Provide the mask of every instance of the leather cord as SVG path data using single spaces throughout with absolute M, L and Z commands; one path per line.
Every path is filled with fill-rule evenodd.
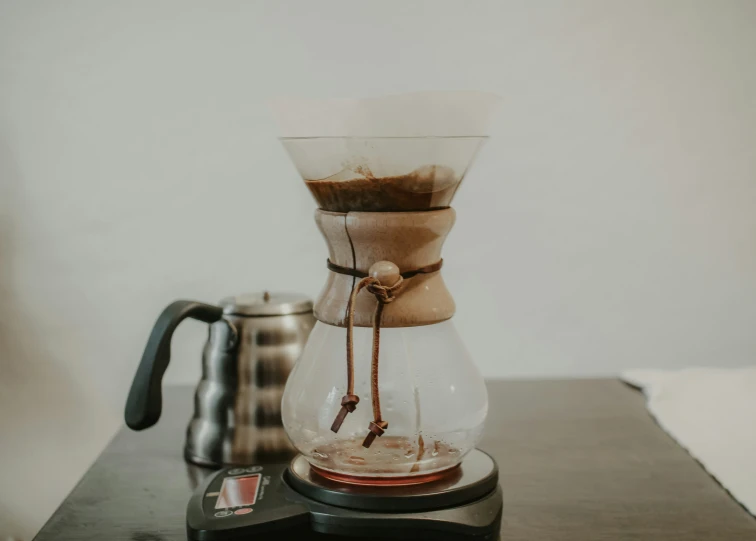
M 327 259 L 327 268 L 333 272 L 358 278 L 364 278 L 370 275 L 366 272 L 338 265 Z M 402 278 L 406 279 L 411 278 L 419 274 L 427 274 L 439 271 L 443 265 L 443 259 L 441 259 L 437 262 L 417 269 L 401 273 Z
M 359 402 L 359 398 L 354 392 L 354 363 L 353 346 L 354 308 L 357 295 L 363 288 L 374 295 L 377 301 L 373 319 L 373 334 L 371 368 L 371 397 L 374 419 L 368 426 L 369 431 L 363 443 L 364 447 L 369 448 L 372 444 L 376 437 L 381 437 L 388 427 L 388 422 L 383 420 L 381 411 L 378 374 L 379 370 L 380 336 L 381 321 L 384 306 L 394 301 L 404 284 L 404 280 L 420 274 L 436 272 L 442 267 L 443 259 L 431 265 L 400 274 L 399 279 L 392 286 L 385 286 L 377 279 L 363 272 L 336 265 L 328 260 L 328 268 L 333 272 L 361 278 L 352 290 L 347 308 L 346 329 L 347 393 L 342 397 L 341 408 L 331 427 L 332 432 L 338 432 L 348 413 L 353 412 Z

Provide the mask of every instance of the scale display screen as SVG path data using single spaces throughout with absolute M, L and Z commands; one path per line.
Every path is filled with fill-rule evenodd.
M 237 477 L 227 477 L 223 481 L 219 496 L 217 497 L 215 508 L 220 509 L 242 506 L 253 505 L 256 501 L 261 477 L 260 473 L 252 475 Z

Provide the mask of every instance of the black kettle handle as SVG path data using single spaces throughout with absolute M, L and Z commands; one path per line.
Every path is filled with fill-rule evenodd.
M 170 345 L 173 334 L 178 325 L 186 318 L 191 318 L 208 323 L 214 323 L 222 318 L 223 308 L 194 301 L 177 300 L 165 308 L 154 325 L 132 384 L 128 397 L 125 410 L 125 422 L 132 430 L 142 430 L 153 426 L 160 418 L 162 407 L 161 381 L 170 361 Z

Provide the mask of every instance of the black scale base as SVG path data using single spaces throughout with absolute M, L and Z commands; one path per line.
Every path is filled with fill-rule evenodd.
M 335 535 L 363 538 L 455 539 L 498 540 L 502 508 L 502 491 L 498 483 L 498 469 L 493 459 L 483 451 L 473 450 L 458 468 L 437 481 L 409 486 L 362 486 L 333 482 L 315 473 L 303 457 L 298 455 L 291 463 L 226 468 L 209 477 L 195 492 L 187 507 L 187 532 L 189 539 L 200 541 L 260 539 L 267 535 L 281 539 L 323 539 Z

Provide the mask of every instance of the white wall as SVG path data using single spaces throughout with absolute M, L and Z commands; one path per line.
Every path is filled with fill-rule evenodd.
M 357 96 L 432 89 L 478 89 L 498 92 L 505 100 L 493 135 L 455 201 L 459 220 L 445 248 L 445 277 L 458 303 L 457 323 L 486 376 L 595 376 L 640 366 L 736 365 L 752 362 L 756 351 L 756 152 L 756 1 L 485 1 L 153 2 L 0 0 L 0 532 L 31 537 L 119 424 L 124 397 L 155 316 L 173 298 L 211 300 L 252 289 L 297 290 L 315 295 L 325 279 L 325 249 L 312 220 L 313 202 L 278 144 L 265 100 L 278 95 Z M 170 382 L 193 382 L 198 378 L 203 326 L 186 322 L 178 332 Z M 28 472 L 45 459 L 67 467 L 44 469 L 47 486 Z

